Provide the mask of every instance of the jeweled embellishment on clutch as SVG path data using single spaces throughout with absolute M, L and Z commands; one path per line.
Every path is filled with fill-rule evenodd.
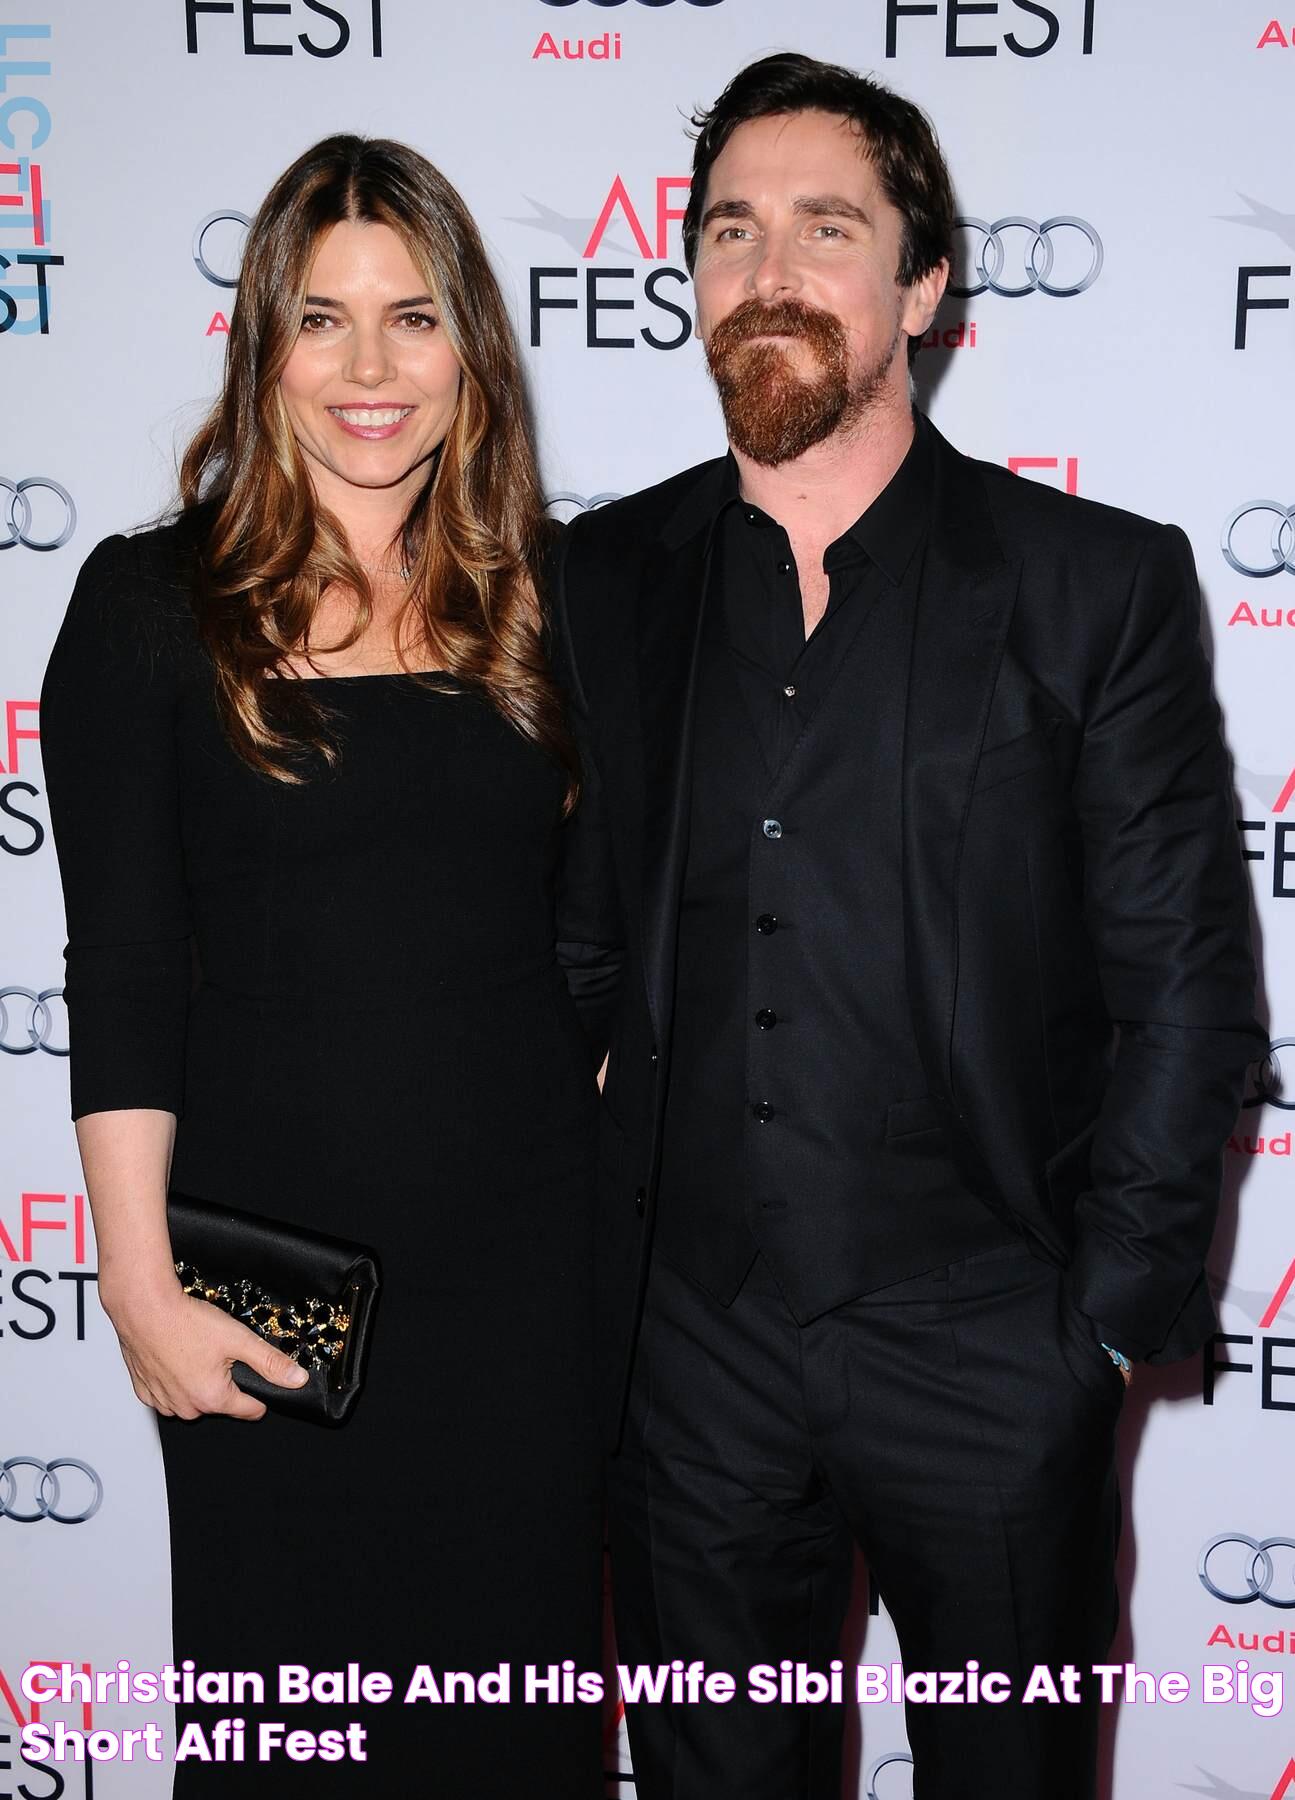
M 350 1313 L 331 1302 L 309 1298 L 300 1303 L 279 1301 L 247 1279 L 211 1285 L 193 1264 L 177 1260 L 175 1267 L 184 1292 L 229 1312 L 305 1368 L 328 1369 L 342 1353 L 351 1321 Z

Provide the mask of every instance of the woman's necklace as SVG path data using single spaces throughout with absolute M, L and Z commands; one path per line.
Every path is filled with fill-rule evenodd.
M 373 564 L 356 559 L 360 567 L 367 572 L 394 575 L 398 574 L 400 579 L 406 583 L 410 580 L 411 571 L 409 567 L 403 565 L 396 569 L 386 565 Z

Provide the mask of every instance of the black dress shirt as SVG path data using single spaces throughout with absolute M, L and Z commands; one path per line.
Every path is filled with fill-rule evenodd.
M 957 1179 L 913 1037 L 905 978 L 899 774 L 915 593 L 928 523 L 930 444 L 921 420 L 909 453 L 883 494 L 824 554 L 830 594 L 824 616 L 806 641 L 797 575 L 786 530 L 739 495 L 736 467 L 717 517 L 699 655 L 689 845 L 680 912 L 673 1053 L 666 1107 L 656 1240 L 661 1254 L 726 1304 L 761 1251 L 798 1318 L 812 1316 L 821 1294 L 837 1304 L 867 1290 L 878 1264 L 912 1275 L 1011 1235 Z
M 931 458 L 925 420 L 919 416 L 913 442 L 897 473 L 873 503 L 824 553 L 823 567 L 830 580 L 826 612 L 806 640 L 799 577 L 786 529 L 740 495 L 736 461 L 728 459 L 729 490 L 717 522 L 712 596 L 719 601 L 708 610 L 708 631 L 726 642 L 770 775 L 777 772 L 800 732 L 812 718 L 824 690 L 844 656 L 871 605 L 888 589 L 898 588 L 925 533 L 929 510 Z

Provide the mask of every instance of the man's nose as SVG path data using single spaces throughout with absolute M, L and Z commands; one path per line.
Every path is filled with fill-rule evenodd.
M 752 272 L 750 286 L 755 297 L 766 303 L 785 298 L 798 293 L 801 283 L 797 262 L 792 247 L 784 238 L 771 236 L 766 238 L 761 255 Z

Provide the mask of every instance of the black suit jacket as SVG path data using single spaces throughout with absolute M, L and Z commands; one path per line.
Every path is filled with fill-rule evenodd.
M 959 454 L 935 431 L 932 525 L 919 588 L 902 755 L 904 904 L 909 997 L 921 1059 L 963 1179 L 1066 1271 L 1073 1298 L 1107 1340 L 1150 1362 L 1185 1357 L 1217 1327 L 1202 1268 L 1216 1218 L 1223 1143 L 1234 1122 L 1245 1068 L 1264 1042 L 1254 1019 L 1247 891 L 1234 823 L 1230 777 L 1199 634 L 1199 596 L 1189 545 L 1180 530 L 1050 490 Z M 611 1045 L 601 1124 L 601 1305 L 607 1423 L 617 1432 L 646 1269 L 671 1052 L 674 951 L 687 840 L 693 698 L 702 605 L 723 463 L 715 460 L 578 519 L 559 546 L 554 579 L 555 653 L 586 770 L 560 894 L 560 954 L 597 1057 Z

